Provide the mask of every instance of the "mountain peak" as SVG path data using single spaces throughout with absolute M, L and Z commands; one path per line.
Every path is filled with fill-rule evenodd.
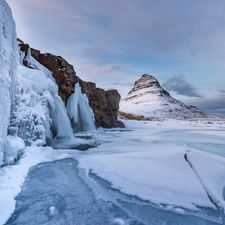
M 156 78 L 151 75 L 143 74 L 135 83 L 133 88 L 131 90 L 127 95 L 120 103 L 120 111 L 126 114 L 126 113 L 138 116 L 142 116 L 146 118 L 153 118 L 151 117 L 160 118 L 176 118 L 180 119 L 193 118 L 212 118 L 217 116 L 203 111 L 191 106 L 187 106 L 181 102 L 171 97 L 167 91 L 163 89 Z
M 160 85 L 157 79 L 151 75 L 145 74 L 143 74 L 142 77 L 135 82 L 134 86 L 128 94 L 127 97 L 129 98 L 133 96 L 134 97 L 136 97 L 136 95 L 141 95 L 141 93 L 144 94 L 149 93 L 161 95 L 166 95 L 170 96 L 168 92 L 163 89 Z

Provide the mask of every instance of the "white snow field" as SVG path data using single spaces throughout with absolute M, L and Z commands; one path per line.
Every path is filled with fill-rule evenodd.
M 0 172 L 0 224 L 132 224 L 224 224 L 225 174 L 225 140 L 223 136 L 225 129 L 225 121 L 208 121 L 204 120 L 192 121 L 171 120 L 159 121 L 123 121 L 127 129 L 100 129 L 87 133 L 77 133 L 75 137 L 87 143 L 95 141 L 99 145 L 86 151 L 68 150 L 54 150 L 49 147 L 30 147 L 26 149 L 25 153 L 16 165 L 3 167 Z

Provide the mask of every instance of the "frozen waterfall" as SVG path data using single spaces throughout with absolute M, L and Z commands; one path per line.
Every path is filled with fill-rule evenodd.
M 8 124 L 9 126 L 10 112 L 11 100 L 15 99 L 14 98 L 14 86 L 15 82 L 16 64 L 16 58 L 14 54 L 16 47 L 16 35 L 15 24 L 13 19 L 11 10 L 5 0 L 0 0 L 0 83 L 1 87 L 0 90 L 0 167 L 4 162 L 4 146 L 7 134 Z
M 95 130 L 96 129 L 94 115 L 92 109 L 90 108 L 88 99 L 86 95 L 81 93 L 81 88 L 79 84 L 80 83 L 76 83 L 75 88 L 75 93 L 71 95 L 69 99 L 68 98 L 67 108 L 68 114 L 70 118 L 72 123 L 72 127 L 74 131 L 74 132 Z
M 57 132 L 56 139 L 63 139 L 68 138 L 72 139 L 74 136 L 73 137 L 73 132 L 72 130 L 70 121 L 67 114 L 66 110 L 62 101 L 59 96 L 54 96 L 55 110 L 55 114 L 53 118 L 53 120 L 57 129 Z

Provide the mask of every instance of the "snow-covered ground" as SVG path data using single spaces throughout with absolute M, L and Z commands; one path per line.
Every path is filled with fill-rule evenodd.
M 97 224 L 90 221 L 90 215 L 99 219 L 99 224 L 208 224 L 223 224 L 222 219 L 225 206 L 225 141 L 224 137 L 225 129 L 225 121 L 207 120 L 186 121 L 178 120 L 152 121 L 132 121 L 124 120 L 127 129 L 101 129 L 88 133 L 78 133 L 77 137 L 88 143 L 98 143 L 98 147 L 86 151 L 66 150 L 54 150 L 49 147 L 28 147 L 23 156 L 16 165 L 3 167 L 0 171 L 0 224 L 4 224 L 13 212 L 16 204 L 15 197 L 19 194 L 14 215 L 7 224 L 19 224 L 25 221 L 31 221 L 42 212 L 42 224 L 60 223 L 73 224 Z M 52 196 L 63 196 L 63 182 L 70 182 L 70 187 L 64 187 L 77 193 L 77 187 L 73 189 L 73 183 L 80 183 L 79 189 L 85 188 L 82 197 L 77 200 L 91 202 L 102 209 L 102 214 L 105 222 L 101 221 L 100 214 L 88 211 L 83 220 L 79 216 L 79 222 L 74 222 L 73 218 L 69 220 L 69 210 L 75 210 L 77 204 L 69 195 L 62 197 L 65 202 L 63 211 L 56 197 L 40 200 L 42 185 L 44 191 L 59 191 Z M 53 188 L 49 188 L 50 182 L 46 183 L 43 177 L 45 173 L 38 172 L 39 166 L 44 171 L 51 170 L 53 175 L 45 174 L 51 177 Z M 31 196 L 36 196 L 43 204 L 32 204 Z M 78 166 L 69 167 L 77 163 L 60 159 L 71 158 L 78 162 Z M 26 207 L 22 204 L 26 196 L 29 192 L 29 205 L 26 201 Z M 86 190 L 89 190 L 94 197 L 87 200 L 85 196 L 89 196 Z M 47 163 L 58 159 L 59 166 Z M 24 220 L 26 214 L 37 210 L 38 214 L 32 213 Z M 77 182 L 73 181 L 73 174 L 77 174 Z M 38 185 L 33 185 L 32 181 L 36 177 Z M 28 177 L 24 187 L 22 187 L 27 175 Z M 38 166 L 32 167 L 40 163 L 45 163 Z M 39 180 L 38 176 L 43 176 Z M 32 168 L 29 174 L 28 170 Z

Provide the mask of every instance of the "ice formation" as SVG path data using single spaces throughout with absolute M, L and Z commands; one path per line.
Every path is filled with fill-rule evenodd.
M 39 63 L 32 57 L 30 47 L 27 54 L 21 51 L 18 45 L 21 44 L 17 39 L 15 25 L 10 8 L 4 0 L 0 0 L 0 82 L 1 86 L 0 93 L 0 166 L 13 163 L 23 151 L 24 146 L 36 145 L 41 146 L 48 145 L 52 145 L 55 139 L 59 140 L 73 138 L 73 132 L 69 118 L 65 107 L 61 99 L 58 95 L 58 87 L 50 71 Z M 70 97 L 68 107 L 73 124 L 74 131 L 83 131 L 95 129 L 94 118 L 93 113 L 88 104 L 88 100 L 86 95 L 82 94 L 78 83 L 75 94 Z M 11 146 L 14 140 L 16 146 Z
M 96 129 L 95 125 L 95 121 L 93 112 L 89 105 L 88 99 L 86 95 L 81 93 L 81 88 L 79 84 L 80 83 L 76 83 L 75 88 L 75 93 L 69 97 L 71 98 L 68 99 L 67 108 L 68 114 L 72 122 L 72 125 L 74 132 L 81 131 L 87 131 L 94 130 Z
M 56 126 L 57 133 L 56 138 L 59 139 L 68 138 L 72 138 L 73 136 L 73 132 L 72 130 L 70 121 L 67 115 L 67 113 L 63 103 L 60 97 L 58 96 L 54 96 L 55 109 L 53 109 L 54 115 L 53 117 L 55 122 L 54 122 Z
M 10 114 L 10 107 L 11 101 L 14 97 L 14 88 L 16 68 L 16 57 L 15 53 L 16 49 L 16 34 L 15 25 L 14 21 L 12 17 L 12 13 L 9 7 L 5 1 L 1 0 L 0 3 L 0 86 L 1 84 L 0 93 L 0 167 L 4 162 L 4 142 L 6 139 L 9 122 Z

